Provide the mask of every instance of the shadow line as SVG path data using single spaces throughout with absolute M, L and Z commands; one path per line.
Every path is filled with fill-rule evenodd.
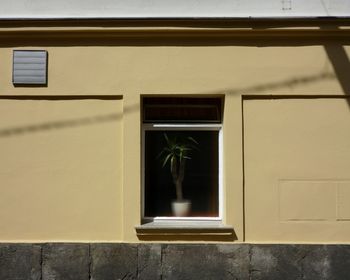
M 49 101 L 52 100 L 92 100 L 90 99 L 97 100 L 122 100 L 124 96 L 120 95 L 54 95 L 56 96 L 50 95 L 0 95 L 0 100 L 4 99 L 17 100 L 45 100 Z
M 51 38 L 48 36 L 41 38 L 32 36 L 22 37 L 18 35 L 13 37 L 0 39 L 0 47 L 15 48 L 19 46 L 26 47 L 24 46 L 50 47 L 87 47 L 92 46 L 115 47 L 123 46 L 124 47 L 147 47 L 170 46 L 187 47 L 216 46 L 249 46 L 253 47 L 290 46 L 316 46 L 323 45 L 327 38 L 321 37 L 292 37 L 245 36 L 247 37 L 229 35 L 220 37 L 214 36 L 196 36 L 192 34 L 173 36 L 150 36 L 141 34 L 134 37 L 113 37 L 109 36 L 97 38 L 89 37 L 73 37 Z M 345 43 L 349 43 L 350 38 L 346 37 L 334 38 L 332 39 Z
M 329 80 L 335 79 L 337 77 L 332 73 L 324 71 L 318 74 L 311 75 L 307 76 L 302 76 L 288 79 L 280 81 L 263 84 L 254 85 L 249 87 L 229 90 L 226 92 L 229 94 L 242 94 L 240 95 L 259 93 L 284 88 L 291 88 L 299 86 L 305 84 L 313 83 L 318 81 Z
M 344 94 L 346 95 L 350 95 L 350 81 L 349 77 L 350 69 L 350 61 L 347 53 L 344 47 L 345 43 L 340 42 L 336 41 L 332 41 L 324 44 L 324 48 L 329 59 L 332 65 L 337 78 Z M 350 99 L 347 99 L 349 107 L 350 107 Z M 320 29 L 327 29 L 324 27 L 320 27 Z M 340 31 L 339 27 L 335 28 Z
M 116 121 L 122 118 L 122 113 L 118 114 L 111 114 L 101 115 L 90 117 L 81 118 L 68 120 L 63 120 L 48 122 L 37 124 L 7 128 L 0 129 L 0 138 L 7 137 L 11 137 L 25 134 L 30 133 L 36 133 L 40 132 L 60 129 L 67 128 L 71 128 L 79 126 L 93 125 L 93 124 L 109 122 Z
M 339 44 L 325 44 L 324 47 L 328 57 L 333 67 L 344 94 L 349 95 L 350 93 L 350 80 L 349 76 L 350 72 L 350 61 L 348 56 L 343 46 Z

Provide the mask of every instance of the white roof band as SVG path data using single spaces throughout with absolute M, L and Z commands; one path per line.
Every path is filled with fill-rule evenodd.
M 264 0 L 180 0 L 89 0 L 1 0 L 0 9 L 0 19 L 13 19 L 80 18 L 228 18 L 249 18 L 300 17 L 350 17 L 350 0 Z

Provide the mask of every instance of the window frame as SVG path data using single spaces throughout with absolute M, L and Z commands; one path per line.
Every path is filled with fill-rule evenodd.
M 160 222 L 172 222 L 176 223 L 181 222 L 215 222 L 222 223 L 223 219 L 224 206 L 223 183 L 223 127 L 222 123 L 213 124 L 211 123 L 142 123 L 141 155 L 141 203 L 141 223 Z M 146 131 L 152 131 L 170 131 L 185 130 L 192 131 L 190 130 L 201 131 L 218 131 L 218 217 L 180 217 L 166 216 L 146 217 L 145 214 L 145 147 L 145 135 Z

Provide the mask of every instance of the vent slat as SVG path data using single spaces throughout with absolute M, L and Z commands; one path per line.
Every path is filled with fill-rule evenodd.
M 14 66 L 14 70 L 20 71 L 21 70 L 44 70 L 45 72 L 46 68 L 46 65 L 44 64 L 15 64 Z
M 27 70 L 16 70 L 16 75 L 17 77 L 24 76 L 39 76 L 44 77 L 46 73 L 46 71 L 44 70 L 39 70 L 29 69 Z
M 15 57 L 14 59 L 14 63 L 17 64 L 26 64 L 30 63 L 37 64 L 45 64 L 45 58 L 30 57 L 22 58 Z
M 19 76 L 21 77 L 16 77 L 18 85 L 19 84 L 45 84 L 46 82 L 44 78 L 40 77 L 28 76 L 23 77 Z
M 19 58 L 46 58 L 46 52 L 44 51 L 16 51 L 16 57 Z

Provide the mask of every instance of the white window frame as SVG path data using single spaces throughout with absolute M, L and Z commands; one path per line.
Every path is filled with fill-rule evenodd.
M 223 219 L 223 207 L 224 209 L 223 201 L 224 203 L 223 194 L 223 133 L 222 124 L 184 123 L 173 123 L 169 124 L 157 123 L 143 123 L 142 128 L 142 147 L 141 151 L 142 155 L 142 184 L 141 199 L 142 203 L 141 210 L 142 223 L 153 222 L 219 222 L 221 223 Z M 169 217 L 165 216 L 155 217 L 146 217 L 145 214 L 145 133 L 150 130 L 163 131 L 161 130 L 174 131 L 178 130 L 215 131 L 219 131 L 218 148 L 218 155 L 219 159 L 218 166 L 218 193 L 219 213 L 218 217 Z

